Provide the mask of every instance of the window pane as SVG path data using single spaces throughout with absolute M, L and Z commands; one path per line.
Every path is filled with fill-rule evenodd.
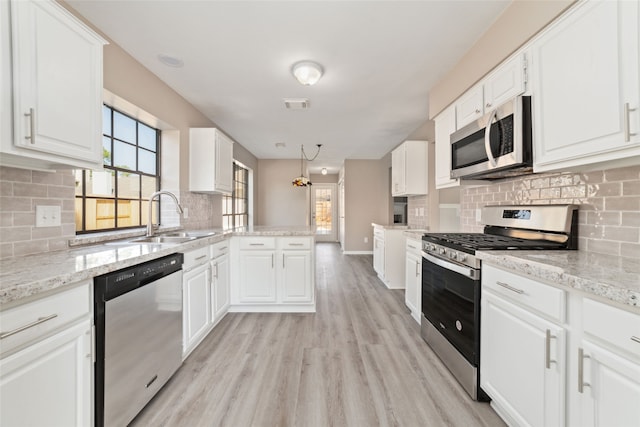
M 157 189 L 157 177 L 152 177 L 141 175 L 142 185 L 142 192 L 141 197 L 144 199 L 148 199 Z
M 115 175 L 114 171 L 107 170 L 101 171 L 86 171 L 86 195 L 94 197 L 115 197 Z
M 111 109 L 108 107 L 103 105 L 102 112 L 103 134 L 106 135 L 111 135 Z
M 75 184 L 75 195 L 78 196 L 82 196 L 83 184 L 83 170 L 74 170 Z
M 85 199 L 85 214 L 86 230 L 91 230 L 111 228 L 115 227 L 115 199 Z
M 118 202 L 118 210 L 117 227 L 123 227 L 136 226 L 140 225 L 140 201 L 120 200 Z
M 114 162 L 113 166 L 127 169 L 132 170 L 136 170 L 136 147 L 119 141 L 114 141 Z
M 118 198 L 131 198 L 140 199 L 140 175 L 128 172 L 118 172 Z
M 138 170 L 145 173 L 152 174 L 156 174 L 156 154 L 142 149 L 138 149 Z
M 81 231 L 82 229 L 82 218 L 83 214 L 82 210 L 83 204 L 83 199 L 81 198 L 76 198 L 75 201 L 75 217 L 76 231 Z
M 111 165 L 111 138 L 103 136 L 103 164 L 107 165 Z
M 136 143 L 136 121 L 114 110 L 114 120 L 113 129 L 114 137 L 127 142 L 134 144 Z
M 141 123 L 139 123 L 138 128 L 138 145 L 151 151 L 155 152 L 157 151 L 156 142 L 157 142 L 156 135 L 156 130 L 152 128 Z

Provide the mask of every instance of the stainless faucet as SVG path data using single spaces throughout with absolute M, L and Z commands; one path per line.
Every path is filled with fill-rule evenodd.
M 176 204 L 176 210 L 178 214 L 183 214 L 183 209 L 180 204 L 176 196 L 172 193 L 168 191 L 161 190 L 153 193 L 149 199 L 148 218 L 146 236 L 151 238 L 154 234 L 154 229 L 152 221 L 152 205 L 153 199 L 157 196 L 158 198 L 163 194 L 170 196 Z

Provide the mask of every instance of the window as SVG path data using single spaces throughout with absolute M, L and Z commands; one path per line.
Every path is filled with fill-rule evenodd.
M 104 170 L 99 171 L 85 170 L 76 170 L 75 219 L 77 233 L 102 231 L 143 226 L 147 223 L 150 195 L 159 189 L 160 182 L 159 169 L 159 152 L 160 131 L 145 124 L 108 106 L 103 105 L 103 156 Z M 154 200 L 154 222 L 158 222 L 159 202 Z
M 249 223 L 249 170 L 234 161 L 233 170 L 233 191 L 232 195 L 223 195 L 223 229 L 232 229 L 238 227 L 247 226 Z

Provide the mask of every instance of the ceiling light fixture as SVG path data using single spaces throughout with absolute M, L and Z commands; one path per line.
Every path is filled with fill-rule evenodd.
M 184 66 L 184 61 L 179 58 L 164 54 L 158 54 L 158 56 L 157 57 L 159 61 L 165 65 L 176 68 L 180 68 Z
M 311 186 L 312 182 L 308 178 L 304 176 L 303 169 L 303 162 L 306 158 L 307 161 L 312 161 L 316 159 L 320 151 L 322 144 L 316 144 L 317 148 L 317 152 L 312 158 L 308 158 L 304 151 L 304 147 L 305 146 L 301 145 L 301 171 L 300 176 L 296 178 L 292 181 L 292 185 L 296 187 L 304 187 Z
M 304 85 L 309 86 L 313 85 L 319 81 L 323 74 L 323 70 L 320 64 L 311 61 L 301 61 L 294 64 L 291 69 L 292 73 L 299 82 Z
M 321 173 L 323 175 L 327 175 L 328 172 L 326 168 L 322 168 Z

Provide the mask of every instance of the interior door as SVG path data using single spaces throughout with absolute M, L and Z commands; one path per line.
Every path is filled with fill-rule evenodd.
M 325 242 L 335 242 L 338 240 L 337 231 L 337 197 L 336 199 L 337 188 L 336 184 L 314 184 L 312 188 L 312 225 L 316 230 L 316 241 Z

